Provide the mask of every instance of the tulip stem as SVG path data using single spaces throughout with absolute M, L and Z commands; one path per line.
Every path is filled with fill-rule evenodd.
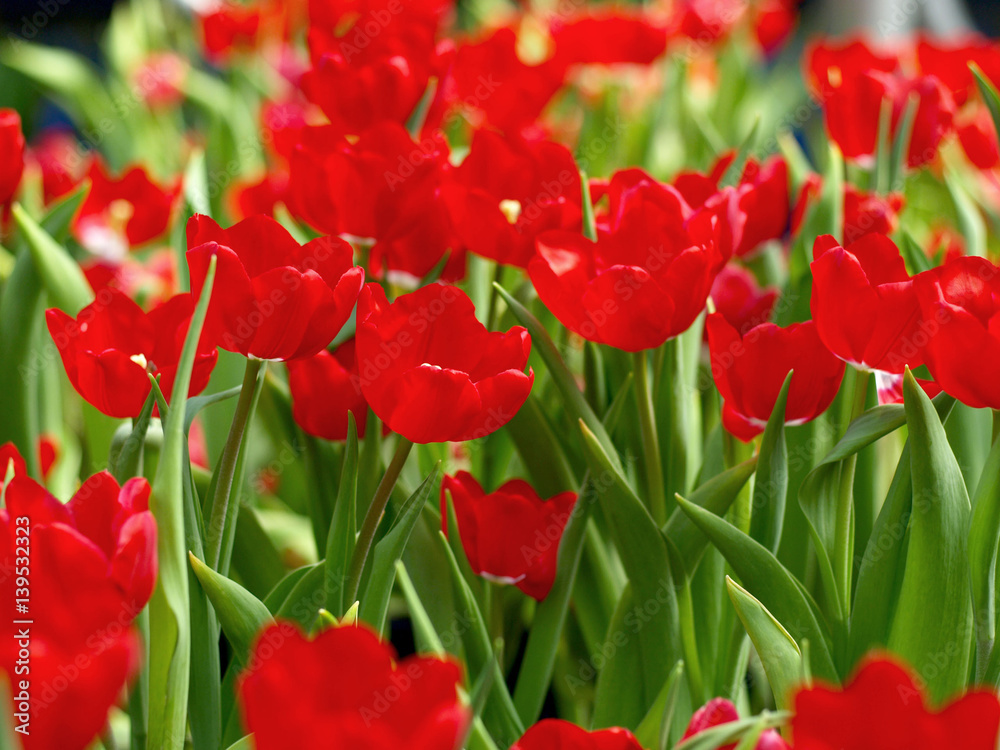
M 634 354 L 634 373 L 638 411 L 643 448 L 647 482 L 648 500 L 651 513 L 657 525 L 662 527 L 667 522 L 667 508 L 661 451 L 656 426 L 654 406 L 650 389 L 646 351 L 639 351 Z
M 221 568 L 228 568 L 227 560 L 231 551 L 225 549 L 226 541 L 231 545 L 239 503 L 233 503 L 233 487 L 243 448 L 247 426 L 255 409 L 263 379 L 262 374 L 265 361 L 248 357 L 242 386 L 228 437 L 216 470 L 214 489 L 208 522 L 205 532 L 205 545 L 206 563 L 216 572 L 227 573 Z
M 345 601 L 352 602 L 357 600 L 360 582 L 365 563 L 370 551 L 377 531 L 392 491 L 413 445 L 412 441 L 400 435 L 395 452 L 376 490 L 361 527 L 350 563 L 346 588 L 347 595 Z

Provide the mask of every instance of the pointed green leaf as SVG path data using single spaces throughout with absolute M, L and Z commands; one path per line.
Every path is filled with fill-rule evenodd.
M 79 265 L 59 243 L 30 217 L 20 205 L 15 204 L 12 210 L 13 217 L 19 229 L 23 234 L 30 252 L 48 293 L 51 303 L 71 316 L 75 316 L 94 299 L 94 294 Z
M 750 535 L 773 553 L 777 553 L 783 524 L 788 487 L 788 462 L 785 435 L 785 409 L 792 376 L 790 371 L 786 377 L 762 437 L 752 498 Z
M 1000 541 L 1000 436 L 994 442 L 976 490 L 972 506 L 972 516 L 969 535 L 969 556 L 973 593 L 976 610 L 976 620 L 981 658 L 985 657 L 995 638 L 995 584 L 998 548 Z
M 357 431 L 353 413 L 348 412 L 348 431 L 341 474 L 330 527 L 327 537 L 327 544 L 325 561 L 327 598 L 326 607 L 337 616 L 341 615 L 346 605 L 344 587 L 350 561 L 353 554 L 357 531 L 356 514 L 357 494 L 358 458 L 359 453 Z
M 653 705 L 634 733 L 636 738 L 642 747 L 660 750 L 666 750 L 669 731 L 673 724 L 681 683 L 680 678 L 684 671 L 684 661 L 679 661 L 672 670 Z

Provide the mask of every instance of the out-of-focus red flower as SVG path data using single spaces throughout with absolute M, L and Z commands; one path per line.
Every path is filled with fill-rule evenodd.
M 741 20 L 747 9 L 747 4 L 741 0 L 682 0 L 677 6 L 675 21 L 677 33 L 688 38 L 699 45 L 707 46 L 726 37 Z
M 776 156 L 759 165 L 753 158 L 748 160 L 736 190 L 740 209 L 746 217 L 739 243 L 732 253 L 741 257 L 749 255 L 765 241 L 782 237 L 788 227 L 790 206 L 789 183 L 787 164 L 782 157 Z M 719 159 L 707 176 L 694 172 L 682 172 L 674 181 L 675 186 L 692 208 L 699 208 L 719 198 L 718 184 L 735 159 L 735 152 L 730 152 Z
M 975 62 L 994 85 L 1000 84 L 1000 48 L 992 40 L 976 35 L 956 39 L 940 40 L 921 35 L 918 39 L 915 48 L 917 66 L 923 74 L 936 76 L 949 90 L 957 106 L 962 107 L 976 92 L 975 79 L 969 67 L 970 62 Z
M 67 194 L 79 185 L 86 175 L 89 159 L 71 131 L 57 128 L 53 128 L 45 131 L 33 142 L 28 151 L 28 158 L 37 164 L 42 176 L 43 196 L 46 205 Z
M 160 375 L 160 387 L 166 397 L 170 397 L 183 344 L 195 306 L 190 294 L 177 295 L 147 314 L 123 293 L 112 288 L 106 288 L 74 318 L 57 309 L 49 309 L 46 314 L 48 329 L 58 349 L 69 380 L 81 396 L 104 414 L 118 418 L 137 417 L 151 389 L 147 373 Z M 218 355 L 214 346 L 203 336 L 196 356 L 189 394 L 197 394 L 206 386 Z
M 555 47 L 555 56 L 566 65 L 585 64 L 599 64 L 603 65 L 626 64 L 648 65 L 665 53 L 667 41 L 667 28 L 648 14 L 640 13 L 629 13 L 619 10 L 607 10 L 602 12 L 590 12 L 569 17 L 556 15 L 550 25 L 550 31 Z
M 10 676 L 15 713 L 30 713 L 30 732 L 21 739 L 26 750 L 64 749 L 84 750 L 105 726 L 107 716 L 128 681 L 138 671 L 141 647 L 132 623 L 150 597 L 156 578 L 156 523 L 148 510 L 149 484 L 143 479 L 133 479 L 120 488 L 109 473 L 103 472 L 88 479 L 68 504 L 63 505 L 32 480 L 18 475 L 5 489 L 6 508 L 0 511 L 0 559 L 13 571 L 16 557 L 30 556 L 31 592 L 25 619 L 31 619 L 30 638 L 23 642 L 13 618 L 4 618 L 0 666 Z M 12 574 L 0 580 L 0 594 L 14 604 L 18 579 Z M 30 653 L 30 678 L 18 675 L 14 668 L 24 646 Z M 22 711 L 23 700 L 31 707 Z
M 118 178 L 110 176 L 101 160 L 94 157 L 87 174 L 93 184 L 74 221 L 73 230 L 79 242 L 92 253 L 109 259 L 121 259 L 130 251 L 164 235 L 168 228 L 180 193 L 180 179 L 166 186 L 155 183 L 143 167 L 137 166 L 130 168 Z
M 289 160 L 301 139 L 303 130 L 308 126 L 308 105 L 296 99 L 266 102 L 261 109 L 261 119 L 262 139 L 271 152 L 280 160 Z
M 891 193 L 884 195 L 860 190 L 849 183 L 845 186 L 844 203 L 844 218 L 843 237 L 845 242 L 849 244 L 858 240 L 868 233 L 890 234 L 896 231 L 898 224 L 898 216 L 905 204 L 904 196 L 899 193 Z
M 555 748 L 562 750 L 643 750 L 641 746 L 629 730 L 617 727 L 590 732 L 570 722 L 557 719 L 545 719 L 530 727 L 520 739 L 509 750 L 551 750 Z
M 524 373 L 530 350 L 530 337 L 523 327 L 514 327 L 505 333 L 488 331 L 475 317 L 474 305 L 457 286 L 430 284 L 389 303 L 381 286 L 371 283 L 366 285 L 358 301 L 356 349 L 362 391 L 372 409 L 390 429 L 417 443 L 460 441 L 482 438 L 504 426 L 524 403 L 535 379 L 531 369 Z
M 711 291 L 711 296 L 716 308 L 734 328 L 742 334 L 755 326 L 769 321 L 778 297 L 778 290 L 773 288 L 762 288 L 750 271 L 731 262 L 722 268 L 714 282 Z
M 189 220 L 187 227 L 187 258 L 193 295 L 200 295 L 211 257 L 218 257 L 217 273 L 205 326 L 207 336 L 225 349 L 260 359 L 285 360 L 314 355 L 330 343 L 349 317 L 364 281 L 364 270 L 353 265 L 353 252 L 349 244 L 336 237 L 322 237 L 301 245 L 274 219 L 256 215 L 225 230 L 207 216 L 197 215 Z
M 954 259 L 944 265 L 916 275 L 913 280 L 926 331 L 924 354 L 927 366 L 936 381 L 950 394 L 969 406 L 1000 409 L 1000 269 L 985 258 L 969 256 Z
M 364 437 L 368 412 L 368 404 L 361 390 L 354 339 L 350 339 L 339 345 L 333 353 L 325 349 L 311 357 L 290 361 L 288 365 L 293 417 L 297 423 L 306 433 L 329 440 L 346 441 L 348 434 L 348 412 L 353 413 L 359 439 Z
M 754 35 L 763 52 L 767 55 L 775 53 L 785 42 L 789 38 L 795 27 L 797 20 L 797 0 L 764 0 L 754 4 L 751 10 Z
M 370 36 L 375 29 L 379 29 L 380 33 L 393 33 L 392 26 L 399 25 L 419 26 L 434 31 L 454 8 L 454 0 L 375 0 L 308 0 L 310 24 L 315 28 L 333 30 L 352 20 L 358 32 Z M 349 35 L 348 39 L 355 42 L 362 38 L 356 39 Z
M 270 626 L 259 635 L 248 667 L 239 678 L 238 689 L 244 721 L 259 750 L 281 750 L 310 747 L 320 736 L 327 746 L 394 750 L 403 747 L 419 750 L 458 750 L 471 717 L 469 709 L 460 702 L 456 691 L 461 682 L 461 668 L 451 660 L 416 656 L 397 661 L 395 651 L 364 626 L 333 627 L 322 632 L 311 642 L 292 624 L 281 622 Z
M 186 60 L 177 54 L 167 52 L 150 54 L 132 74 L 133 87 L 150 107 L 170 107 L 178 104 L 184 100 L 183 86 L 189 66 Z
M 5 108 L 0 110 L 0 207 L 10 203 L 14 196 L 20 183 L 24 167 L 25 141 L 21 126 L 21 119 L 18 113 L 12 109 Z
M 915 95 L 919 100 L 906 161 L 910 167 L 917 167 L 931 161 L 936 155 L 938 144 L 951 129 L 956 107 L 950 91 L 934 75 L 908 75 L 902 71 L 897 58 L 869 48 L 863 41 L 854 40 L 842 45 L 820 43 L 811 47 L 806 56 L 808 77 L 824 107 L 826 126 L 831 139 L 839 145 L 846 158 L 856 160 L 870 160 L 876 151 L 880 115 L 883 99 L 891 102 L 891 130 L 895 133 L 910 96 Z
M 713 237 L 702 222 L 692 221 L 693 211 L 673 187 L 658 184 L 637 170 L 616 174 L 609 187 L 610 207 L 608 223 L 595 244 L 577 233 L 555 231 L 543 233 L 537 240 L 537 254 L 527 266 L 541 300 L 563 324 L 586 339 L 633 352 L 656 347 L 687 329 L 704 307 L 714 278 L 723 261 Z
M 722 415 L 723 424 L 730 433 L 746 442 L 762 432 L 773 409 L 788 371 L 794 370 L 786 407 L 785 424 L 796 425 L 810 421 L 824 412 L 836 397 L 846 365 L 823 346 L 812 320 L 783 328 L 771 323 L 760 324 L 741 336 L 719 312 L 708 316 L 707 325 L 713 379 L 725 402 Z
M 59 439 L 55 436 L 51 434 L 46 433 L 39 436 L 38 443 L 38 450 L 39 466 L 41 474 L 43 480 L 47 480 L 53 466 L 58 459 L 61 447 Z
M 695 712 L 683 736 L 682 741 L 692 737 L 711 728 L 737 721 L 739 716 L 734 704 L 728 700 L 721 698 L 713 698 Z M 755 750 L 791 750 L 787 744 L 775 730 L 766 730 L 757 741 Z M 736 743 L 720 747 L 720 750 L 734 750 Z
M 842 690 L 819 685 L 799 691 L 795 697 L 795 711 L 791 725 L 795 750 L 828 750 L 834 748 L 858 750 L 995 750 L 1000 724 L 1000 703 L 993 691 L 973 690 L 939 710 L 933 711 L 927 707 L 923 693 L 908 670 L 888 656 L 867 658 Z
M 474 573 L 498 582 L 515 585 L 526 594 L 539 601 L 544 600 L 552 587 L 556 573 L 558 547 L 565 527 L 577 499 L 576 493 L 564 492 L 544 501 L 526 481 L 516 479 L 506 482 L 494 492 L 487 494 L 472 474 L 462 471 L 453 477 L 445 476 L 442 482 L 441 495 L 442 525 L 444 533 L 448 533 L 446 492 L 451 494 L 463 548 Z
M 971 163 L 978 168 L 983 170 L 992 169 L 1000 165 L 1000 147 L 998 143 L 996 127 L 988 110 L 985 106 L 975 106 L 970 114 L 960 115 L 956 130 L 963 149 Z
M 926 254 L 933 260 L 939 260 L 939 263 L 946 263 L 954 259 L 967 255 L 966 241 L 962 234 L 952 227 L 944 225 L 935 228 L 932 232 L 926 248 Z
M 817 238 L 814 245 L 814 260 L 811 265 L 813 279 L 811 309 L 817 332 L 824 345 L 837 356 L 857 369 L 901 374 L 907 366 L 914 368 L 924 363 L 921 343 L 925 337 L 917 297 L 903 259 L 893 241 L 883 234 L 870 233 L 843 248 L 829 235 Z
M 387 271 L 399 271 L 420 279 L 434 268 L 448 249 L 455 246 L 453 230 L 446 206 L 439 198 L 442 181 L 449 170 L 447 141 L 441 134 L 429 136 L 418 143 L 398 123 L 384 122 L 350 142 L 328 127 L 307 128 L 303 133 L 303 141 L 292 157 L 288 201 L 295 214 L 320 231 L 374 240 L 368 270 L 378 278 Z M 459 277 L 463 259 L 459 252 L 451 256 L 442 278 L 451 280 Z
M 210 468 L 206 435 L 200 419 L 196 417 L 191 423 L 188 438 L 188 447 L 189 457 L 192 465 L 206 470 Z
M 123 292 L 146 309 L 151 309 L 161 304 L 178 292 L 179 284 L 176 254 L 169 248 L 163 248 L 150 253 L 143 262 L 128 256 L 120 261 L 98 258 L 94 258 L 84 261 L 81 266 L 87 280 L 96 295 L 100 293 L 102 289 L 113 288 Z
M 535 123 L 548 103 L 562 86 L 566 76 L 566 65 L 559 59 L 551 57 L 535 64 L 529 64 L 518 57 L 518 35 L 515 29 L 503 26 L 484 38 L 460 45 L 442 85 L 445 99 L 475 127 L 490 126 L 511 134 L 518 133 Z
M 199 17 L 202 41 L 206 57 L 217 63 L 226 62 L 235 52 L 251 50 L 256 46 L 264 18 L 263 9 L 257 5 L 241 5 L 233 3 L 224 3 L 215 10 Z
M 465 247 L 478 255 L 506 264 L 525 268 L 534 254 L 536 236 L 544 231 L 557 229 L 580 231 L 582 190 L 578 171 L 572 155 L 564 146 L 551 141 L 525 141 L 518 137 L 507 137 L 481 129 L 474 136 L 469 154 L 442 189 L 442 196 L 448 205 L 455 230 Z
M 232 213 L 239 219 L 246 219 L 258 215 L 273 217 L 275 209 L 279 203 L 286 203 L 288 199 L 289 183 L 289 175 L 284 172 L 268 172 L 258 181 L 239 181 L 234 183 L 229 195 L 229 201 Z

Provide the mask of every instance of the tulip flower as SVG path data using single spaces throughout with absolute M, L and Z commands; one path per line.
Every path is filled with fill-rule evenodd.
M 31 620 L 27 647 L 29 654 L 30 731 L 22 740 L 25 750 L 56 748 L 85 750 L 106 725 L 108 713 L 139 666 L 140 642 L 131 624 L 151 596 L 156 574 L 156 525 L 147 508 L 150 489 L 145 479 L 132 479 L 122 488 L 104 471 L 88 479 L 68 504 L 63 505 L 32 480 L 18 475 L 5 487 L 6 508 L 0 512 L 0 556 L 4 565 L 13 572 L 15 556 L 30 556 L 30 596 L 20 619 Z M 18 693 L 22 687 L 14 664 L 21 658 L 17 618 L 5 618 L 2 631 L 4 647 L 0 651 L 0 667 L 10 675 L 15 712 L 19 711 Z M 17 577 L 11 574 L 0 581 L 0 593 L 12 606 L 19 596 Z
M 530 727 L 520 739 L 509 750 L 551 750 L 555 748 L 562 750 L 643 750 L 641 746 L 629 730 L 621 728 L 612 728 L 590 732 L 570 722 L 557 719 L 546 719 Z
M 708 729 L 737 721 L 739 717 L 737 710 L 731 701 L 721 698 L 714 698 L 696 711 L 691 719 L 681 741 L 691 738 Z M 791 750 L 787 744 L 775 730 L 766 730 L 760 737 L 755 746 L 755 750 Z M 720 750 L 735 750 L 737 743 L 721 746 Z
M 251 217 L 225 230 L 207 216 L 197 215 L 189 220 L 187 228 L 188 247 L 187 258 L 193 295 L 200 295 L 211 257 L 218 258 L 217 274 L 205 327 L 207 338 L 218 341 L 222 348 L 262 360 L 287 360 L 314 355 L 330 343 L 350 316 L 364 280 L 364 270 L 353 266 L 353 252 L 349 244 L 337 237 L 323 237 L 301 245 L 275 220 L 263 216 Z
M 462 471 L 454 476 L 444 476 L 441 492 L 442 528 L 448 534 L 446 494 L 451 495 L 464 552 L 474 572 L 496 582 L 516 585 L 522 592 L 541 602 L 548 594 L 555 579 L 558 548 L 562 533 L 577 499 L 574 492 L 564 492 L 543 501 L 531 486 L 522 480 L 510 480 L 488 495 L 470 473 Z
M 296 422 L 306 433 L 329 440 L 345 441 L 348 436 L 348 412 L 353 413 L 359 437 L 364 437 L 369 407 L 360 388 L 360 377 L 358 373 L 354 338 L 342 343 L 335 351 L 322 350 L 314 356 L 288 362 L 289 384 L 292 400 L 292 414 Z
M 26 476 L 27 472 L 26 463 L 15 445 L 11 441 L 0 445 L 0 490 L 3 489 L 9 473 L 13 476 Z
M 923 337 L 919 306 L 912 282 L 896 245 L 887 236 L 871 233 L 843 248 L 829 235 L 817 238 L 814 247 L 814 260 L 811 265 L 813 278 L 811 308 L 816 330 L 824 345 L 837 356 L 859 370 L 887 372 L 901 374 L 905 367 L 915 368 L 923 362 L 922 345 Z
M 88 158 L 72 132 L 58 128 L 49 128 L 33 141 L 28 151 L 28 159 L 35 163 L 41 172 L 44 201 L 46 205 L 67 194 L 79 185 L 86 175 Z
M 987 108 L 981 106 L 975 107 L 972 114 L 962 116 L 956 128 L 960 143 L 970 162 L 980 170 L 990 170 L 1000 165 L 1000 147 L 996 128 Z
M 11 202 L 20 183 L 24 167 L 25 138 L 22 132 L 20 115 L 14 110 L 5 108 L 0 110 L 0 208 Z
M 770 416 L 788 372 L 794 370 L 786 406 L 785 423 L 792 425 L 802 424 L 816 418 L 828 408 L 837 394 L 844 372 L 844 364 L 824 346 L 812 320 L 783 328 L 771 323 L 760 324 L 741 336 L 719 312 L 708 316 L 707 322 L 712 374 L 716 385 L 724 400 L 722 418 L 724 427 L 732 434 L 745 442 L 762 432 Z
M 262 9 L 252 5 L 246 6 L 227 4 L 203 15 L 199 19 L 205 56 L 217 63 L 225 62 L 235 51 L 252 49 L 255 45 L 264 19 Z
M 146 244 L 164 235 L 169 227 L 180 192 L 180 180 L 165 186 L 153 181 L 143 167 L 134 166 L 116 178 L 109 174 L 100 158 L 94 157 L 87 175 L 91 181 L 91 188 L 74 220 L 73 231 L 80 243 L 90 252 L 108 259 L 120 260 L 131 250 Z
M 179 286 L 177 255 L 169 248 L 162 248 L 149 253 L 142 261 L 130 256 L 118 261 L 95 257 L 81 263 L 81 268 L 95 295 L 100 295 L 102 290 L 110 288 L 123 292 L 130 298 L 137 301 L 146 309 L 153 308 L 165 302 L 178 292 Z
M 573 156 L 567 148 L 551 141 L 528 141 L 482 130 L 475 132 L 469 154 L 454 172 L 453 181 L 444 186 L 442 192 L 458 235 L 466 248 L 477 254 L 504 264 L 525 268 L 533 256 L 536 236 L 544 231 L 557 229 L 580 231 L 582 218 L 580 177 Z
M 470 710 L 459 701 L 457 693 L 462 677 L 459 665 L 450 660 L 415 656 L 397 662 L 395 651 L 364 626 L 331 627 L 309 641 L 295 626 L 281 621 L 266 628 L 257 638 L 248 667 L 239 678 L 238 690 L 244 721 L 258 750 L 282 750 L 311 747 L 321 740 L 323 746 L 394 750 L 404 747 L 416 750 L 458 750 L 471 717 Z
M 843 237 L 845 242 L 852 243 L 870 233 L 876 233 L 887 235 L 895 232 L 898 226 L 898 216 L 905 204 L 904 196 L 899 193 L 890 193 L 883 195 L 858 189 L 849 183 L 845 186 L 844 199 L 844 214 Z
M 371 282 L 365 286 L 358 301 L 356 347 L 361 389 L 371 408 L 390 429 L 417 443 L 475 440 L 488 435 L 506 424 L 525 402 L 535 378 L 531 369 L 524 373 L 530 350 L 530 337 L 524 328 L 516 326 L 504 333 L 488 331 L 476 318 L 474 306 L 465 293 L 452 285 L 432 284 L 400 297 L 390 304 L 382 287 Z
M 971 256 L 957 258 L 914 277 L 913 284 L 920 307 L 925 331 L 924 359 L 931 373 L 944 390 L 971 407 L 1000 409 L 1000 268 L 982 257 Z
M 147 373 L 161 376 L 159 382 L 161 390 L 168 399 L 172 393 L 174 379 L 195 304 L 190 294 L 177 295 L 148 313 L 121 292 L 110 287 L 102 290 L 93 303 L 82 309 L 75 319 L 55 308 L 45 312 L 48 329 L 58 350 L 70 382 L 82 397 L 104 414 L 119 418 L 138 416 L 151 388 Z M 205 388 L 218 356 L 214 345 L 202 335 L 196 357 L 189 394 L 195 395 Z
M 976 35 L 944 41 L 921 35 L 915 46 L 917 66 L 922 73 L 936 76 L 950 92 L 957 106 L 962 107 L 977 91 L 976 82 L 969 65 L 974 62 L 994 85 L 1000 84 L 1000 50 L 992 40 Z
M 847 750 L 995 750 L 1000 728 L 1000 703 L 992 690 L 972 690 L 940 709 L 931 711 L 926 704 L 924 693 L 908 670 L 889 657 L 881 656 L 867 658 L 842 690 L 820 685 L 801 690 L 795 695 L 792 735 L 795 750 L 827 750 L 834 748 Z
M 744 333 L 755 326 L 769 321 L 778 297 L 778 290 L 771 288 L 762 288 L 749 270 L 730 262 L 720 271 L 712 286 L 711 296 L 716 308 L 737 331 Z
M 706 222 L 691 221 L 693 211 L 674 188 L 643 180 L 628 188 L 619 184 L 636 179 L 634 174 L 618 174 L 609 187 L 611 223 L 595 243 L 576 233 L 561 231 L 544 232 L 537 240 L 537 253 L 527 270 L 542 301 L 566 327 L 587 339 L 633 352 L 654 348 L 689 328 L 703 308 L 716 273 L 724 260 Z
M 600 13 L 593 12 L 572 16 L 554 15 L 550 30 L 555 49 L 555 57 L 567 65 L 586 64 L 615 65 L 622 64 L 650 65 L 667 50 L 667 28 L 653 18 L 651 14 L 629 13 L 611 10 Z

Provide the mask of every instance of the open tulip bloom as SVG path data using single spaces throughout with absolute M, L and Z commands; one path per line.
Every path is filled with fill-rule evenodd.
M 0 750 L 997 750 L 1000 746 L 1000 236 L 1000 43 L 978 35 L 801 36 L 798 0 L 553 3 L 523 0 L 245 0 L 236 4 L 121 0 L 108 23 L 99 64 L 29 39 L 74 14 L 27 15 L 0 52 L 15 109 L 0 110 Z

